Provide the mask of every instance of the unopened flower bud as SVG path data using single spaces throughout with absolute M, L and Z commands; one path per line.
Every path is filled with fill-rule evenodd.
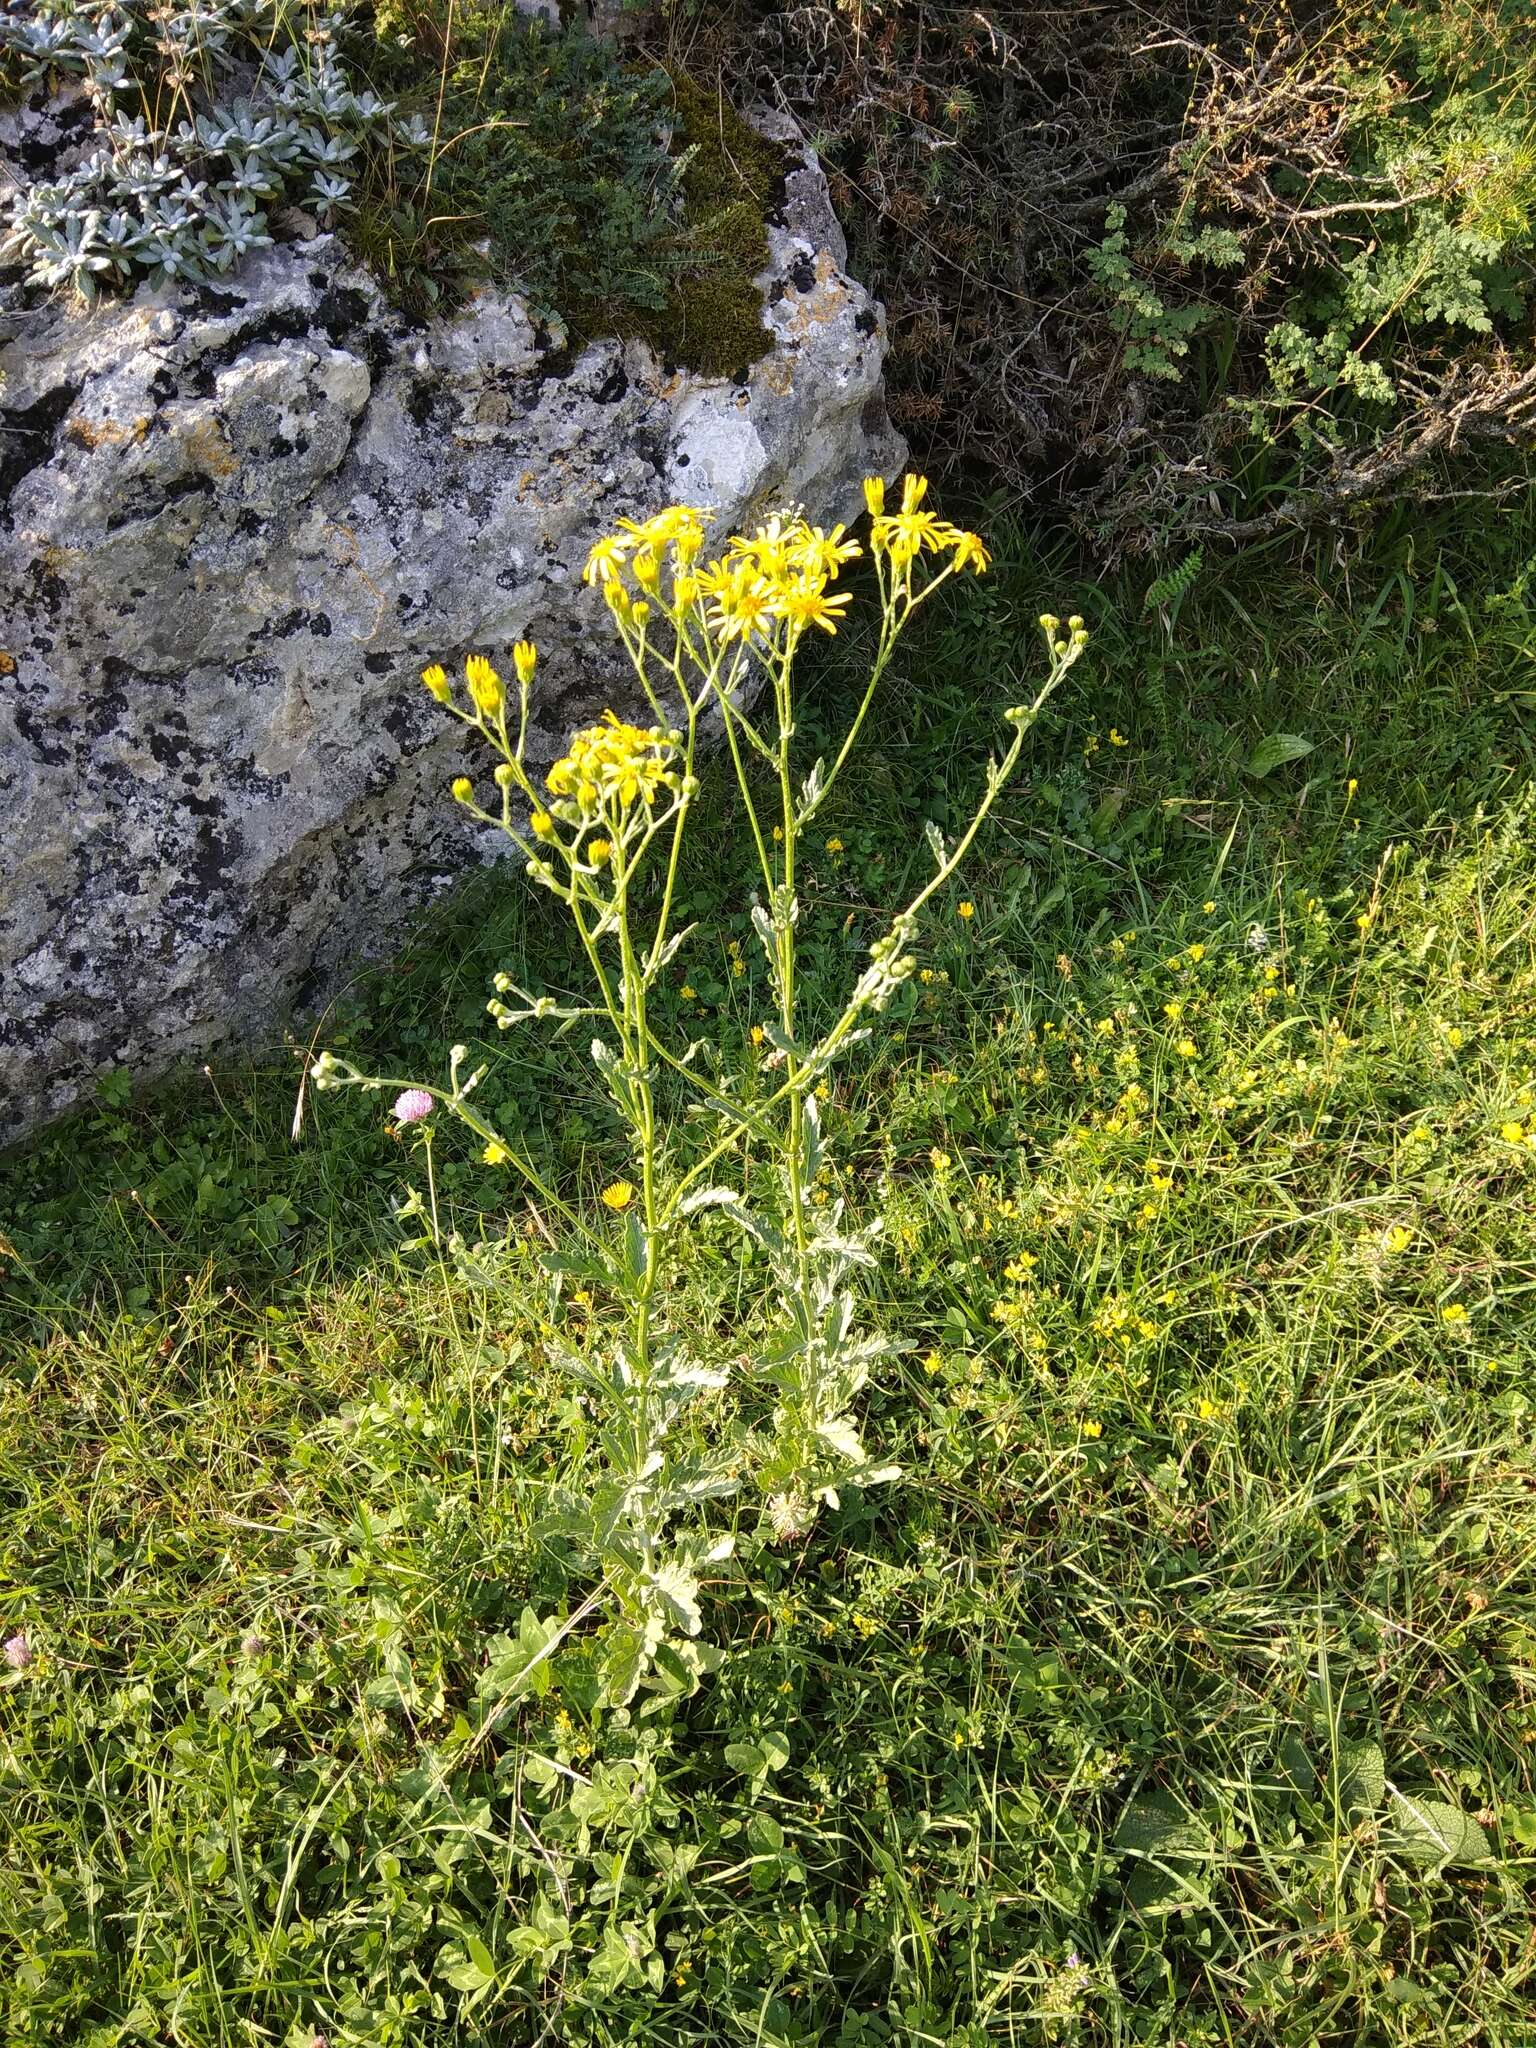
M 651 607 L 645 600 L 639 600 L 634 603 L 631 610 L 631 617 L 634 624 L 642 629 L 649 619 Z
M 428 691 L 439 703 L 448 704 L 451 700 L 451 688 L 446 672 L 440 664 L 433 664 L 421 671 L 421 680 Z
M 454 779 L 451 785 L 451 794 L 456 801 L 462 804 L 467 804 L 473 801 L 473 785 L 468 777 L 461 776 Z
M 481 656 L 469 656 L 466 662 L 466 676 L 471 696 L 476 708 L 484 715 L 495 715 L 503 705 L 504 695 L 500 676 L 488 659 Z
M 863 492 L 867 509 L 872 517 L 879 517 L 883 514 L 885 498 L 885 485 L 883 477 L 875 476 L 864 479 Z
M 1081 615 L 1071 615 L 1067 621 L 1068 629 L 1074 633 L 1084 631 L 1085 623 Z
M 538 657 L 536 647 L 529 641 L 521 640 L 514 644 L 513 657 L 516 672 L 521 684 L 528 685 L 533 677 Z
M 1055 615 L 1044 613 L 1039 616 L 1038 622 L 1042 629 L 1049 635 L 1054 636 L 1059 629 L 1060 621 Z
M 511 764 L 507 762 L 502 762 L 497 765 L 494 771 L 494 779 L 498 787 L 505 791 L 511 787 L 515 779 L 514 770 Z

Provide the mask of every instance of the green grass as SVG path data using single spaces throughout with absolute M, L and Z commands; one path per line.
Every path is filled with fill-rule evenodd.
M 835 1178 L 857 1217 L 887 1219 L 877 1318 L 913 1345 L 869 1401 L 868 1434 L 907 1474 L 712 1587 L 705 1634 L 728 1654 L 693 1698 L 597 1717 L 585 1635 L 554 1660 L 552 1685 L 477 1742 L 496 1639 L 588 1591 L 542 1523 L 547 1489 L 589 1468 L 588 1418 L 547 1344 L 601 1333 L 604 1313 L 543 1273 L 541 1219 L 445 1133 L 435 1195 L 482 1254 L 466 1269 L 415 1247 L 388 1207 L 423 1171 L 365 1097 L 311 1099 L 292 1143 L 299 1046 L 130 1102 L 125 1087 L 0 1169 L 8 1292 L 0 1318 L 0 1621 L 36 1651 L 0 1694 L 0 1993 L 8 2042 L 657 2044 L 1499 2044 L 1530 2043 L 1536 1815 L 1536 1460 L 1531 1447 L 1536 985 L 1531 530 L 1509 515 L 1488 535 L 1392 533 L 1351 571 L 1271 555 L 1212 565 L 1170 621 L 1016 540 L 997 575 L 909 646 L 881 728 L 804 890 L 812 978 L 831 1002 L 916 863 L 914 817 L 962 815 L 1047 597 L 1098 629 L 965 889 L 928 934 L 921 978 L 825 1107 Z M 478 1036 L 493 967 L 577 985 L 562 931 L 512 877 L 454 903 L 321 1040 L 431 1073 L 447 1041 Z M 741 847 L 705 812 L 684 883 L 700 931 L 677 971 L 676 1018 L 743 1066 L 757 988 Z M 578 1043 L 508 1035 L 490 1091 L 562 1189 L 585 1198 L 625 1167 Z M 735 1355 L 748 1274 L 725 1229 L 678 1282 L 672 1315 Z M 828 661 L 814 712 L 836 730 L 858 650 Z M 1315 751 L 1258 777 L 1254 748 L 1283 731 Z

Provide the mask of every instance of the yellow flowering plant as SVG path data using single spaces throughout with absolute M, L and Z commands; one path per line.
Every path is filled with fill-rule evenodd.
M 584 580 L 602 596 L 652 723 L 639 726 L 611 713 L 576 734 L 541 782 L 527 755 L 536 649 L 517 643 L 510 686 L 486 657 L 471 655 L 459 688 L 435 665 L 423 683 L 493 754 L 492 796 L 460 777 L 453 797 L 517 845 L 530 878 L 566 905 L 590 969 L 593 1001 L 576 1009 L 531 994 L 500 973 L 488 1010 L 502 1030 L 532 1020 L 596 1022 L 591 1053 L 624 1130 L 630 1176 L 601 1190 L 604 1225 L 552 1191 L 511 1136 L 493 1129 L 472 1098 L 485 1068 L 464 1075 L 465 1048 L 453 1048 L 443 1107 L 470 1127 L 491 1159 L 519 1169 L 577 1241 L 548 1264 L 606 1288 L 622 1310 L 623 1333 L 606 1365 L 587 1355 L 566 1360 L 602 1413 L 602 1468 L 584 1500 L 565 1503 L 565 1530 L 586 1550 L 610 1608 L 601 1669 L 607 1697 L 626 1702 L 641 1684 L 692 1683 L 714 1658 L 699 1642 L 701 1573 L 730 1554 L 734 1540 L 703 1525 L 702 1504 L 752 1486 L 760 1504 L 759 1537 L 782 1541 L 804 1532 L 841 1489 L 898 1476 L 865 1449 L 853 1405 L 890 1340 L 857 1331 L 856 1270 L 873 1265 L 876 1228 L 852 1229 L 825 1184 L 819 1108 L 829 1072 L 916 968 L 913 946 L 922 910 L 951 882 L 1020 758 L 1030 727 L 1087 642 L 1082 620 L 1042 616 L 1048 670 L 1033 700 L 1005 709 L 1010 743 L 991 764 L 969 825 L 950 842 L 928 825 L 933 872 L 875 942 L 839 1014 L 817 1037 L 805 1034 L 797 979 L 798 883 L 804 836 L 842 778 L 903 630 L 949 579 L 988 568 L 984 542 L 935 516 L 922 477 L 906 477 L 893 510 L 879 478 L 867 481 L 868 544 L 791 514 L 776 516 L 706 560 L 707 512 L 682 504 L 619 526 L 591 549 Z M 673 912 L 706 715 L 722 733 L 761 877 L 750 918 L 766 960 L 774 1010 L 751 1033 L 768 1087 L 750 1102 L 708 1077 L 659 1022 L 652 994 L 691 934 Z M 706 1211 L 733 1221 L 767 1262 L 768 1337 L 758 1345 L 752 1385 L 772 1412 L 706 1453 L 671 1448 L 682 1413 L 725 1378 L 691 1354 L 688 1331 L 669 1326 L 664 1291 L 687 1234 Z M 809 634 L 837 632 L 853 603 L 840 575 L 867 552 L 881 612 L 868 682 L 840 748 L 797 780 L 794 759 L 796 662 Z M 420 1081 L 364 1074 L 329 1053 L 313 1069 L 317 1088 L 357 1085 L 433 1100 Z M 767 1210 L 721 1174 L 747 1152 L 772 1162 L 778 1199 Z M 661 1070 L 692 1099 L 688 1119 L 668 1125 L 657 1107 Z M 574 1623 L 532 1631 L 523 1679 Z

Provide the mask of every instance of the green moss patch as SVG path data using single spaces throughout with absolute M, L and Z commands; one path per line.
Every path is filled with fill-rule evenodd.
M 756 279 L 770 260 L 765 218 L 780 193 L 787 167 L 785 150 L 759 134 L 721 98 L 684 73 L 672 74 L 677 119 L 672 150 L 687 159 L 680 183 L 685 259 L 661 308 L 622 307 L 618 323 L 598 309 L 579 309 L 571 323 L 588 339 L 606 331 L 643 338 L 664 358 L 708 374 L 728 375 L 763 357 L 771 345 Z
M 612 335 L 644 337 L 666 361 L 726 375 L 763 356 L 770 344 L 754 279 L 769 260 L 764 218 L 783 186 L 784 151 L 755 132 L 721 97 L 684 74 L 632 61 L 576 30 L 560 34 L 473 6 L 450 13 L 436 0 L 391 0 L 378 8 L 366 67 L 377 85 L 418 113 L 435 140 L 409 172 L 398 157 L 374 163 L 363 178 L 351 235 L 354 246 L 402 307 L 419 317 L 451 309 L 482 281 L 523 293 L 537 317 L 579 342 Z

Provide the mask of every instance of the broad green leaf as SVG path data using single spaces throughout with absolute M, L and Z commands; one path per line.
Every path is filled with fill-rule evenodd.
M 1485 1861 L 1491 1854 L 1491 1845 L 1480 1823 L 1443 1800 L 1425 1795 L 1404 1793 L 1389 1785 L 1393 1815 L 1406 1852 L 1419 1862 L 1441 1865 L 1462 1865 Z
M 1266 777 L 1277 768 L 1290 762 L 1304 758 L 1314 751 L 1314 744 L 1300 735 L 1275 733 L 1261 740 L 1254 750 L 1247 765 L 1247 773 L 1256 778 Z
M 1374 1815 L 1381 1807 L 1385 1787 L 1385 1760 L 1380 1747 L 1372 1741 L 1362 1741 L 1343 1745 L 1340 1758 L 1340 1778 L 1343 1803 L 1348 1810 L 1364 1815 Z
M 699 1585 L 697 1579 L 674 1559 L 657 1567 L 646 1577 L 647 1588 L 660 1602 L 670 1622 L 690 1636 L 699 1634 L 702 1622 L 698 1601 Z

